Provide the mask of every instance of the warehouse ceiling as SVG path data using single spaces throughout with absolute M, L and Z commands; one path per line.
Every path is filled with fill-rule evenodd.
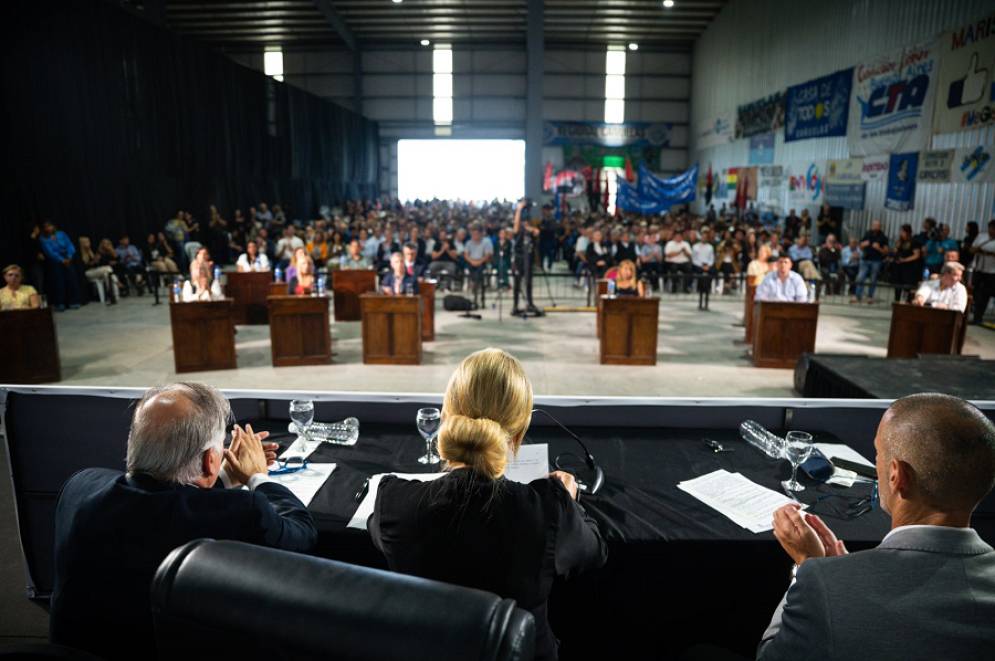
M 164 20 L 169 28 L 230 51 L 257 50 L 278 44 L 286 50 L 297 48 L 409 48 L 424 39 L 458 45 L 525 45 L 527 4 L 526 0 L 288 0 L 165 0 Z M 674 6 L 666 9 L 660 0 L 545 0 L 544 23 L 546 46 L 594 47 L 635 42 L 645 49 L 688 49 L 725 5 L 725 0 L 674 0 Z

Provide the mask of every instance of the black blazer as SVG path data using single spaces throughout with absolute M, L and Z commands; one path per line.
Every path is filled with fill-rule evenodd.
M 419 267 L 415 267 L 416 276 L 405 275 L 402 281 L 401 287 L 401 291 L 403 294 L 405 289 L 409 284 L 413 289 L 413 293 L 419 293 L 418 281 L 417 278 L 420 271 Z M 395 281 L 395 276 L 392 270 L 381 278 L 381 291 L 385 288 L 390 288 L 392 292 Z
M 304 553 L 314 547 L 318 531 L 304 505 L 285 486 L 272 482 L 260 484 L 254 491 L 221 488 L 207 489 L 173 483 L 164 483 L 144 475 L 129 476 L 115 470 L 92 468 L 77 472 L 63 487 L 56 509 L 55 538 L 55 574 L 50 616 L 50 635 L 52 642 L 80 648 L 108 659 L 132 659 L 154 655 L 153 628 L 150 607 L 150 586 L 156 569 L 171 550 L 198 537 L 235 540 Z
M 556 478 L 539 479 L 527 485 L 502 479 L 492 482 L 468 469 L 459 469 L 430 483 L 386 477 L 381 480 L 374 509 L 367 525 L 375 545 L 384 553 L 391 570 L 489 591 L 517 601 L 518 606 L 532 611 L 536 622 L 536 660 L 557 659 L 557 643 L 546 618 L 547 601 L 555 576 L 567 576 L 604 565 L 608 549 L 596 525 Z

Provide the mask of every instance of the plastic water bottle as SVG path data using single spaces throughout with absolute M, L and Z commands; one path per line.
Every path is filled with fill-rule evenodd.
M 275 281 L 278 282 L 282 282 L 283 280 L 283 269 L 278 266 L 277 266 L 274 271 Z
M 182 298 L 182 286 L 179 279 L 175 279 L 173 283 L 172 291 L 173 297 L 173 302 L 180 302 Z
M 353 445 L 358 441 L 360 424 L 356 417 L 349 417 L 339 422 L 331 423 L 312 422 L 308 429 L 308 435 L 314 440 L 344 445 Z M 292 421 L 287 429 L 292 432 L 296 430 Z
M 319 276 L 317 280 L 317 296 L 325 296 L 326 292 L 326 276 Z
M 614 298 L 616 294 L 616 281 L 610 278 L 607 283 L 607 294 L 609 298 Z
M 807 286 L 808 294 L 808 302 L 815 302 L 816 298 L 816 286 L 814 282 L 809 282 Z
M 783 458 L 783 454 L 785 443 L 784 439 L 770 432 L 757 422 L 752 420 L 746 420 L 740 426 L 740 433 L 743 440 L 765 453 L 769 458 L 779 459 Z
M 930 278 L 930 272 L 928 268 L 924 268 L 922 278 L 923 281 L 928 281 Z
M 220 266 L 215 266 L 213 270 L 213 279 L 220 282 L 221 277 L 222 273 L 222 270 Z

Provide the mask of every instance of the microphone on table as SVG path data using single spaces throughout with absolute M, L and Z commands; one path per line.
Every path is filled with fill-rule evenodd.
M 542 409 L 533 409 L 531 413 L 542 413 L 558 426 L 577 442 L 584 454 L 584 460 L 590 470 L 593 471 L 593 479 L 589 482 L 583 482 L 578 479 L 578 485 L 581 491 L 588 495 L 595 495 L 603 486 L 605 479 L 604 472 L 580 437 L 562 423 L 550 413 Z M 559 469 L 559 454 L 554 460 L 554 465 Z

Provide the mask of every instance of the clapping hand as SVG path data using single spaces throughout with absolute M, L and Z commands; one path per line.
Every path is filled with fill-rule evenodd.
M 239 484 L 245 485 L 253 475 L 261 473 L 266 475 L 268 466 L 275 458 L 275 444 L 265 444 L 261 442 L 270 434 L 266 432 L 254 433 L 250 424 L 244 429 L 235 424 L 232 434 L 232 443 L 224 452 L 224 469 L 232 480 Z
M 783 506 L 775 511 L 773 518 L 773 533 L 784 549 L 798 566 L 810 557 L 830 557 L 848 554 L 844 545 L 817 515 L 809 514 L 802 514 L 799 503 L 792 503 Z

